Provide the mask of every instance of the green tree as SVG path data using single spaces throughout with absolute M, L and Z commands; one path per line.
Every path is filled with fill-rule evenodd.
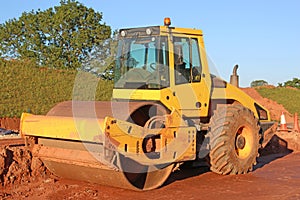
M 292 78 L 294 79 L 284 82 L 283 86 L 284 84 L 285 88 L 287 86 L 296 88 L 300 89 L 300 79 L 298 78 Z
M 255 87 L 268 85 L 268 82 L 264 80 L 256 80 L 251 82 L 251 87 Z
M 42 11 L 40 10 L 28 12 L 24 12 L 19 19 L 12 19 L 0 25 L 0 56 L 6 58 L 33 59 L 37 64 L 57 68 L 80 68 L 83 61 L 96 46 L 100 44 L 111 35 L 111 28 L 102 21 L 102 13 L 97 12 L 92 9 L 87 7 L 75 0 L 62 0 L 59 6 Z
M 119 31 L 115 30 L 111 38 L 104 41 L 100 44 L 95 47 L 89 54 L 82 64 L 81 70 L 93 73 L 105 80 L 112 80 L 114 77 L 114 73 L 115 59 L 117 51 L 118 39 L 118 32 Z

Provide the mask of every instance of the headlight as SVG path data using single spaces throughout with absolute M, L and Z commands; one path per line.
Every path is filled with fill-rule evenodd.
M 151 35 L 152 34 L 152 30 L 149 28 L 146 29 L 146 34 L 149 35 Z
M 126 36 L 126 31 L 122 30 L 121 32 L 121 36 L 124 37 Z

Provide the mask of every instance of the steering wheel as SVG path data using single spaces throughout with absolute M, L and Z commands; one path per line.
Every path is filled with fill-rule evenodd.
M 151 69 L 155 71 L 156 69 L 157 68 L 156 63 L 151 63 L 150 66 Z
M 137 63 L 136 59 L 132 57 L 130 57 L 127 59 L 127 63 L 128 67 L 134 68 L 135 66 L 136 68 Z

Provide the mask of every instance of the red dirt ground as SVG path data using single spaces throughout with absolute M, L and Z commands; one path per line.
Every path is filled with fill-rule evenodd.
M 277 199 L 300 199 L 300 192 L 299 188 L 300 182 L 300 153 L 290 153 L 292 154 L 285 153 L 269 155 L 259 158 L 259 162 L 254 172 L 244 175 L 224 176 L 209 172 L 207 168 L 192 168 L 183 169 L 174 173 L 163 187 L 152 191 L 138 192 L 122 189 L 68 180 L 57 180 L 51 177 L 47 177 L 31 180 L 30 182 L 22 181 L 21 184 L 9 184 L 1 189 L 0 195 L 1 199 L 46 199 L 50 200 L 59 199 L 80 199 L 84 200 L 91 199 L 109 199 L 113 200 L 122 199 L 189 199 L 213 199 L 217 200 L 222 199 L 228 200 L 241 199 L 260 199 L 264 200 Z

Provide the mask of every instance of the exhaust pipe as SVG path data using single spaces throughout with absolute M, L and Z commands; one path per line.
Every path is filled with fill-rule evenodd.
M 233 72 L 231 76 L 230 77 L 230 84 L 235 85 L 233 86 L 239 87 L 239 76 L 237 74 L 238 65 L 236 64 L 233 69 Z

